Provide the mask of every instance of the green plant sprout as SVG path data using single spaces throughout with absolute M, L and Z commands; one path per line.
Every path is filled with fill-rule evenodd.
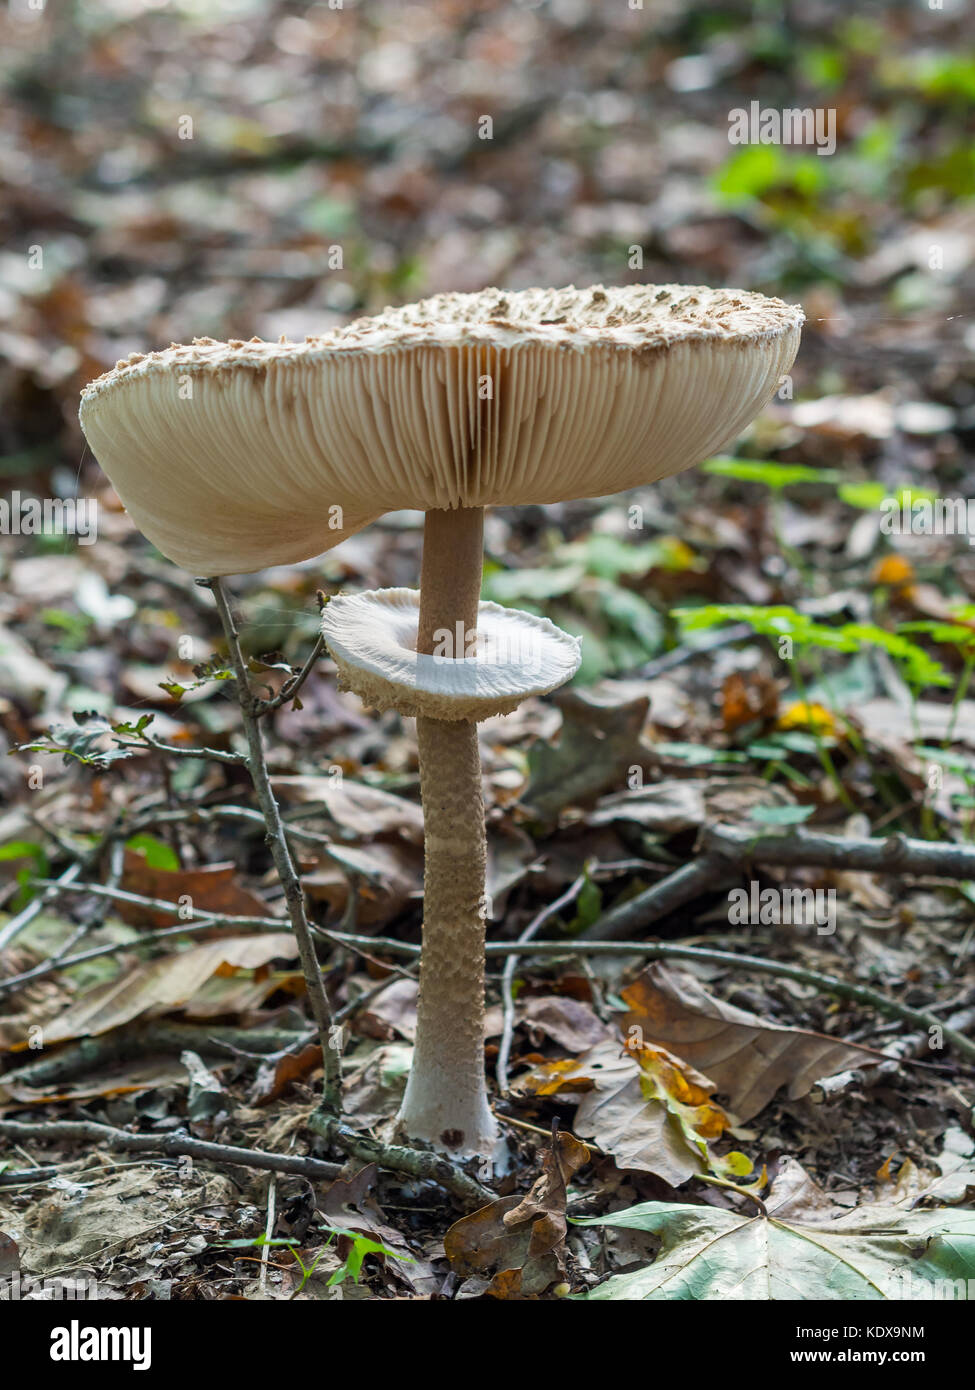
M 337 1235 L 347 1237 L 353 1244 L 344 1262 L 329 1277 L 326 1287 L 336 1287 L 350 1279 L 358 1285 L 365 1257 L 373 1254 L 393 1258 L 402 1263 L 415 1263 L 414 1259 L 358 1232 L 339 1227 L 328 1227 L 328 1238 L 311 1263 L 306 1265 L 298 1252 L 299 1243 L 295 1238 L 261 1236 L 257 1238 L 244 1238 L 212 1244 L 209 1249 L 285 1248 L 291 1253 L 302 1272 L 301 1282 L 289 1296 L 289 1302 L 302 1291 Z
M 778 656 L 790 661 L 793 680 L 799 700 L 808 710 L 812 707 L 799 656 L 829 651 L 857 654 L 869 648 L 883 649 L 896 663 L 910 691 L 916 725 L 916 701 L 921 690 L 930 685 L 950 686 L 951 680 L 944 668 L 919 646 L 900 633 L 894 634 L 871 623 L 849 623 L 833 626 L 818 622 L 788 605 L 705 604 L 698 607 L 672 610 L 671 616 L 679 622 L 684 635 L 731 623 L 745 623 L 754 631 L 776 643 Z M 820 763 L 843 805 L 850 811 L 856 808 L 837 772 L 830 749 L 821 729 L 812 720 L 811 729 Z M 850 726 L 835 710 L 829 710 L 835 722 Z

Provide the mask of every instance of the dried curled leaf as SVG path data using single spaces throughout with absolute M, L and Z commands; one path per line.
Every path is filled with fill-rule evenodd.
M 875 1063 L 882 1058 L 875 1051 L 812 1032 L 775 1024 L 712 997 L 692 975 L 656 963 L 621 993 L 631 1010 L 625 1021 L 628 1038 L 641 1044 L 662 1045 L 690 1063 L 705 1070 L 738 1118 L 745 1120 L 760 1112 L 780 1087 L 787 1085 L 790 1099 L 805 1096 L 817 1080 L 855 1066 Z
M 620 1042 L 609 1040 L 575 1058 L 542 1063 L 518 1080 L 518 1088 L 540 1096 L 556 1095 L 571 1102 L 573 1091 L 581 1094 L 573 1128 L 584 1137 L 590 1137 L 623 1168 L 652 1172 L 675 1186 L 708 1169 L 721 1176 L 740 1175 L 751 1171 L 751 1163 L 739 1153 L 720 1158 L 708 1144 L 722 1135 L 731 1121 L 710 1098 L 715 1084 L 663 1048 L 623 1048 Z
M 565 1132 L 557 1134 L 543 1159 L 542 1172 L 525 1197 L 511 1196 L 498 1200 L 454 1223 L 445 1235 L 444 1248 L 452 1269 L 459 1275 L 489 1280 L 484 1292 L 501 1299 L 514 1299 L 538 1295 L 564 1278 L 567 1184 L 575 1172 L 589 1161 L 589 1148 Z

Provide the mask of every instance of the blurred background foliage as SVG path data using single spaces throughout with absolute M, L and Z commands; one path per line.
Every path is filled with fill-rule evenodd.
M 968 5 L 917 3 L 700 3 L 561 0 L 349 0 L 300 5 L 269 0 L 67 0 L 13 0 L 0 14 L 0 221 L 0 474 L 6 487 L 41 496 L 95 492 L 102 500 L 101 543 L 87 550 L 66 537 L 0 537 L 3 564 L 71 555 L 114 593 L 134 552 L 146 555 L 86 451 L 75 420 L 79 387 L 123 355 L 195 336 L 299 338 L 392 303 L 447 290 L 639 281 L 737 284 L 803 301 L 808 321 L 793 381 L 738 447 L 750 458 L 800 467 L 786 488 L 764 474 L 696 472 L 639 496 L 636 528 L 623 501 L 496 514 L 489 528 L 485 596 L 543 611 L 587 638 L 582 680 L 635 670 L 675 641 L 669 606 L 732 597 L 762 604 L 797 597 L 796 555 L 811 545 L 805 578 L 835 588 L 861 555 L 848 549 L 859 515 L 837 484 L 968 492 L 975 403 L 973 302 L 975 62 Z M 272 575 L 257 588 L 253 648 L 287 647 L 314 629 L 307 602 L 312 580 L 414 583 L 417 537 L 411 518 L 388 518 L 382 542 L 361 537 L 316 564 L 302 583 Z M 103 591 L 62 595 L 27 615 L 18 605 L 24 570 L 1 618 L 29 621 L 37 650 L 72 662 L 81 689 L 103 693 L 108 678 L 86 653 L 108 616 Z M 729 143 L 729 113 L 756 100 L 764 107 L 828 107 L 836 111 L 837 151 Z M 163 603 L 142 603 L 144 659 L 162 658 L 176 621 Z M 954 557 L 949 589 L 963 600 L 975 586 L 970 553 Z M 919 579 L 945 571 L 945 551 L 935 548 L 919 557 Z

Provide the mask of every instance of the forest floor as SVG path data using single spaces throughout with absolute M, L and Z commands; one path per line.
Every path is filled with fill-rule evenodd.
M 0 471 L 9 494 L 97 501 L 97 544 L 82 535 L 0 534 L 0 1123 L 0 1277 L 95 1279 L 100 1297 L 123 1299 L 557 1297 L 648 1266 L 660 1232 L 569 1224 L 649 1202 L 709 1206 L 720 1223 L 749 1211 L 841 1232 L 856 1211 L 963 1212 L 975 1187 L 972 1074 L 975 1043 L 975 556 L 968 535 L 924 527 L 923 506 L 975 493 L 970 449 L 975 431 L 975 163 L 964 121 L 975 80 L 957 15 L 907 7 L 866 18 L 825 2 L 786 22 L 730 7 L 520 6 L 440 0 L 422 6 L 230 5 L 220 12 L 117 1 L 1 14 Z M 483 597 L 543 614 L 584 639 L 584 666 L 572 687 L 480 726 L 489 840 L 488 1074 L 505 1141 L 497 1162 L 475 1173 L 500 1203 L 474 1219 L 442 1184 L 348 1156 L 308 1130 L 323 1074 L 276 874 L 239 750 L 240 716 L 212 597 L 143 541 L 85 447 L 75 418 L 79 388 L 122 356 L 191 337 L 298 337 L 439 290 L 597 282 L 740 284 L 802 303 L 808 319 L 793 377 L 726 458 L 626 497 L 488 514 Z M 411 1060 L 422 900 L 422 836 L 414 725 L 339 692 L 328 656 L 265 722 L 269 771 L 295 840 L 329 995 L 345 1019 L 345 1120 L 386 1143 Z M 395 512 L 318 560 L 230 581 L 255 684 L 277 692 L 317 641 L 317 593 L 418 584 L 422 518 Z M 757 94 L 773 106 L 826 104 L 837 113 L 837 153 L 728 144 L 728 112 Z M 277 1172 L 191 1147 L 195 1141 L 291 1156 L 295 1172 Z M 530 927 L 563 949 L 520 953 L 506 984 L 503 953 Z M 108 1126 L 151 1147 L 126 1153 L 115 1133 L 64 1129 L 69 1122 Z M 885 524 L 891 497 L 917 522 L 906 534 Z M 201 920 L 181 933 L 180 900 Z M 548 1243 L 528 1249 L 543 1216 Z

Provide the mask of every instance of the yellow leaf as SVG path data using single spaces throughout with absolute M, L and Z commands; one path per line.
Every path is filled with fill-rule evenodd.
M 832 714 L 825 706 L 814 702 L 797 701 L 786 708 L 776 721 L 776 727 L 780 730 L 800 729 L 829 736 L 839 736 L 840 732 Z

